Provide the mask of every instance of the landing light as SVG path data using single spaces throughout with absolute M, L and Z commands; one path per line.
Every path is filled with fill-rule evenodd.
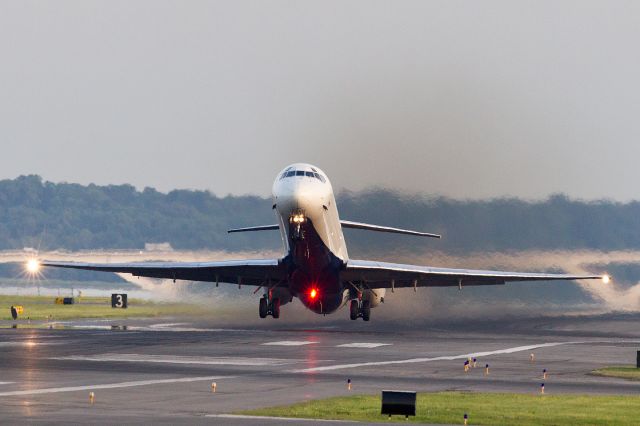
M 607 284 L 611 281 L 611 277 L 608 275 L 604 275 L 602 278 L 602 282 L 605 284 Z
M 40 267 L 40 262 L 36 259 L 29 259 L 26 264 L 26 270 L 31 274 L 35 274 L 39 271 Z

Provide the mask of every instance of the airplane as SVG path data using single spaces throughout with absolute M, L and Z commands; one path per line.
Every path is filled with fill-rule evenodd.
M 278 223 L 227 230 L 231 233 L 279 230 L 284 248 L 283 257 L 270 259 L 256 259 L 210 262 L 145 262 L 123 263 L 92 263 L 49 261 L 38 261 L 37 266 L 56 267 L 130 274 L 137 276 L 177 280 L 201 281 L 214 283 L 227 283 L 257 287 L 255 293 L 262 289 L 264 294 L 259 300 L 259 317 L 279 318 L 281 306 L 298 298 L 307 309 L 319 314 L 331 314 L 349 303 L 349 316 L 351 320 L 362 319 L 369 322 L 372 309 L 383 303 L 386 291 L 404 288 L 430 287 L 500 285 L 510 282 L 598 279 L 608 283 L 609 275 L 579 275 L 458 269 L 389 263 L 372 260 L 356 260 L 349 257 L 342 229 L 355 229 L 436 238 L 441 235 L 399 228 L 349 221 L 340 219 L 331 183 L 323 170 L 310 164 L 296 163 L 287 167 L 277 175 L 272 188 L 272 207 Z M 27 266 L 36 270 L 32 259 Z

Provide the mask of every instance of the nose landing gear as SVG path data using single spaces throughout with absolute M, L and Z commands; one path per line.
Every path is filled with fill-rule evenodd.
M 260 299 L 259 304 L 259 314 L 260 318 L 266 318 L 269 314 L 274 318 L 279 318 L 280 314 L 280 298 L 275 298 L 271 300 L 266 295 Z
M 291 236 L 294 241 L 299 241 L 304 240 L 304 232 L 302 228 L 302 224 L 306 222 L 306 218 L 303 210 L 299 209 L 292 213 L 289 219 L 290 227 L 290 231 Z
M 360 299 L 352 299 L 350 305 L 350 319 L 355 320 L 360 317 L 365 321 L 370 321 L 370 311 L 371 309 L 369 301 Z

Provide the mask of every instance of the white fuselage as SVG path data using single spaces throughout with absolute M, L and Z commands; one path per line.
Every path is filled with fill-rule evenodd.
M 331 184 L 325 173 L 318 168 L 309 164 L 297 163 L 286 168 L 278 174 L 273 185 L 273 203 L 280 229 L 286 258 L 289 263 L 291 272 L 289 286 L 292 295 L 297 297 L 310 309 L 320 313 L 330 313 L 346 302 L 352 289 L 349 283 L 343 283 L 340 278 L 342 267 L 348 260 L 348 253 Z M 384 290 L 372 293 L 366 292 L 360 296 L 375 302 L 384 296 Z
M 306 164 L 297 163 L 290 166 L 279 173 L 273 185 L 272 197 L 279 223 L 285 251 L 290 252 L 289 218 L 296 211 L 302 211 L 306 219 L 311 221 L 315 230 L 326 246 L 334 255 L 344 261 L 348 259 L 347 249 L 341 226 L 331 183 L 325 174 L 319 168 Z M 300 176 L 281 177 L 287 170 L 293 170 L 316 174 L 322 177 Z

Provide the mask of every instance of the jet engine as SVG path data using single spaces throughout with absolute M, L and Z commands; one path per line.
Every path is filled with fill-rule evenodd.
M 382 288 L 383 289 L 377 289 L 367 290 L 363 291 L 362 298 L 363 301 L 369 301 L 369 307 L 375 307 L 382 303 L 383 303 L 386 289 Z
M 284 288 L 277 288 L 279 287 L 272 289 L 272 299 L 278 298 L 280 301 L 280 305 L 284 305 L 292 301 L 293 296 L 291 294 L 288 289 Z

